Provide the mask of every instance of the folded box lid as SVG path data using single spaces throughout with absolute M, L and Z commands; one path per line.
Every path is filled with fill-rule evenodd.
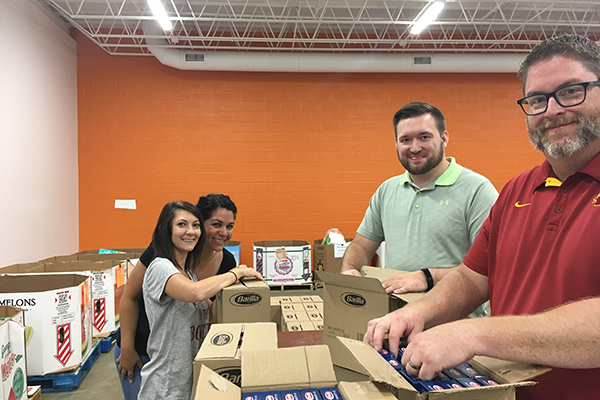
M 241 360 L 242 388 L 244 392 L 272 390 L 316 388 L 329 387 L 337 384 L 329 349 L 325 344 L 315 346 L 305 346 L 264 350 L 243 350 Z
M 240 388 L 204 365 L 202 365 L 196 387 L 194 400 L 240 400 L 241 396 L 241 392 Z
M 269 322 L 261 323 L 235 323 L 213 324 L 194 360 L 225 359 L 240 358 L 240 351 L 251 350 L 260 350 L 277 348 L 277 323 Z M 242 339 L 241 347 L 238 347 L 241 337 Z

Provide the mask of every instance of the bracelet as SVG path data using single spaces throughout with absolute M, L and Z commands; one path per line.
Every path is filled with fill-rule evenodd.
M 434 281 L 431 273 L 428 268 L 424 268 L 419 271 L 422 271 L 424 274 L 426 279 L 427 287 L 426 292 L 430 291 L 434 286 Z
M 232 273 L 235 277 L 235 281 L 234 283 L 238 281 L 238 277 L 235 272 L 234 272 L 231 270 L 230 270 L 226 272 Z

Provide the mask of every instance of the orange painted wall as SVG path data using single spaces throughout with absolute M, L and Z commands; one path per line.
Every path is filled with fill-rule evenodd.
M 162 65 L 153 57 L 110 56 L 83 36 L 76 34 L 78 45 L 78 94 L 80 213 L 80 249 L 146 246 L 161 208 L 169 200 L 184 199 L 195 203 L 199 195 L 215 192 L 229 194 L 239 208 L 233 239 L 242 241 L 241 262 L 252 264 L 252 241 L 294 239 L 311 241 L 323 236 L 328 228 L 337 227 L 347 237 L 353 236 L 374 191 L 384 179 L 404 172 L 395 153 L 391 120 L 396 109 L 411 101 L 427 101 L 439 107 L 446 115 L 450 141 L 446 154 L 456 157 L 459 163 L 488 177 L 499 190 L 514 175 L 539 163 L 543 159 L 527 141 L 524 115 L 515 102 L 522 94 L 517 74 L 336 74 L 179 71 Z M 137 211 L 114 209 L 114 199 L 137 199 Z

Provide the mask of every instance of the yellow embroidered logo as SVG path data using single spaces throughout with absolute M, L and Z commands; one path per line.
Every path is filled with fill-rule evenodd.
M 515 207 L 519 208 L 529 206 L 532 204 L 530 203 L 520 204 L 518 200 L 515 204 Z
M 597 206 L 600 207 L 600 193 L 592 200 L 593 206 Z

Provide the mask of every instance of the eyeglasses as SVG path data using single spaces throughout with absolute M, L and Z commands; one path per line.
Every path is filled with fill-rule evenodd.
M 541 114 L 546 112 L 550 98 L 554 98 L 559 105 L 563 107 L 572 107 L 583 103 L 586 99 L 587 88 L 591 86 L 600 86 L 600 80 L 595 81 L 579 83 L 563 87 L 553 92 L 549 93 L 537 94 L 525 97 L 517 101 L 526 115 L 532 116 Z

